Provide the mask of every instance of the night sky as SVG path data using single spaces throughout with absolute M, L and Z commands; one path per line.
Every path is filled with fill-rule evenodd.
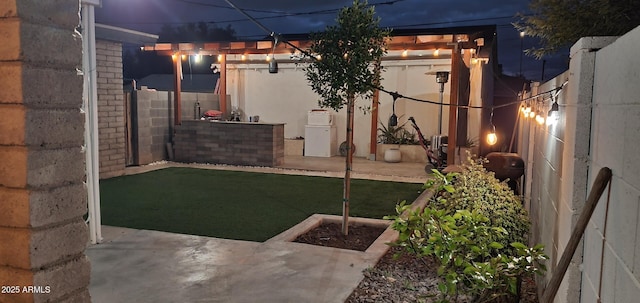
M 522 56 L 522 72 L 529 80 L 540 81 L 542 74 L 542 61 L 525 55 L 521 56 L 521 41 L 524 49 L 535 46 L 536 40 L 526 37 L 522 40 L 511 23 L 517 20 L 515 16 L 518 12 L 528 14 L 528 0 L 454 0 L 440 1 L 418 0 L 369 0 L 369 4 L 374 4 L 382 26 L 396 29 L 411 28 L 436 28 L 496 24 L 498 31 L 498 50 L 499 60 L 505 74 L 516 75 L 520 73 L 520 61 Z M 163 24 L 177 25 L 202 21 L 215 24 L 220 27 L 232 26 L 240 39 L 256 39 L 268 35 L 263 30 L 231 7 L 223 0 L 103 0 L 103 7 L 96 10 L 96 22 L 151 33 L 157 33 Z M 273 32 L 284 34 L 320 31 L 333 23 L 339 9 L 352 3 L 352 0 L 230 0 L 237 6 L 243 9 Z M 555 76 L 567 69 L 568 53 L 564 52 L 546 58 L 545 80 Z

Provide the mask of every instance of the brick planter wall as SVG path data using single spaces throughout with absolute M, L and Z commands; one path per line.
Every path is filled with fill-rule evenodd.
M 190 163 L 210 163 L 221 164 L 267 166 L 271 167 L 284 164 L 284 124 L 247 123 L 243 122 L 219 122 L 197 121 L 183 121 L 182 125 L 176 127 L 174 150 L 176 161 Z

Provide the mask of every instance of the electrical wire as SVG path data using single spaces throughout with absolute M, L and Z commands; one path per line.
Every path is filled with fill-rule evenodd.
M 521 103 L 526 100 L 519 100 L 499 105 L 493 105 L 488 107 L 484 106 L 461 105 L 453 104 L 443 104 L 439 102 L 428 100 L 426 100 L 405 96 L 397 92 L 392 92 L 383 88 L 381 86 L 370 83 L 364 83 L 365 85 L 390 95 L 394 100 L 401 98 L 418 102 L 450 107 L 472 109 L 491 109 L 493 115 L 493 109 L 499 108 Z M 306 50 L 302 49 L 268 28 L 243 10 L 239 8 L 229 0 L 224 0 L 227 4 L 246 17 L 276 41 L 280 41 L 292 47 L 313 60 L 319 60 Z M 546 93 L 553 92 L 557 92 L 563 88 L 569 80 L 564 83 L 558 88 L 530 97 L 527 100 Z M 359 81 L 360 80 L 349 75 L 347 76 Z M 399 1 L 389 1 L 394 3 Z

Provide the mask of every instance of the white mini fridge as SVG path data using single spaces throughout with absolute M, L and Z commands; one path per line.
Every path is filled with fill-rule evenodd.
M 337 155 L 337 132 L 335 126 L 327 125 L 305 125 L 304 156 L 329 157 Z

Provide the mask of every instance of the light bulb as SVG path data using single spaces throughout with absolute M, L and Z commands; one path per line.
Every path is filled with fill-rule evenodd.
M 548 113 L 547 118 L 547 125 L 551 125 L 556 123 L 559 119 L 559 115 L 558 110 L 559 112 L 559 106 L 556 100 L 554 102 L 551 107 L 551 108 Z
M 194 61 L 197 63 L 199 63 L 201 61 L 202 57 L 202 56 L 198 54 L 199 55 L 195 55 L 194 57 Z
M 220 53 L 217 57 L 218 62 L 222 61 L 223 59 L 222 53 L 221 55 Z
M 487 135 L 487 143 L 490 145 L 495 145 L 497 142 L 497 136 L 495 132 L 493 131 Z
M 244 55 L 241 55 L 241 60 L 244 61 L 246 60 L 246 55 L 242 54 Z
M 433 54 L 435 57 L 439 56 L 439 49 L 436 49 Z
M 536 122 L 541 125 L 545 123 L 545 119 L 544 117 L 540 115 L 536 115 Z
M 536 114 L 535 111 L 531 111 L 528 113 L 529 117 L 530 118 L 534 118 Z

